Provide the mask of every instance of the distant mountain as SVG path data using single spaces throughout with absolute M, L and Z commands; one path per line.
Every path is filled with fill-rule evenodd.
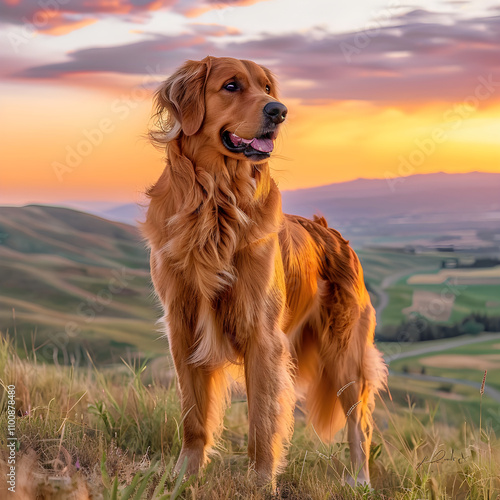
M 101 212 L 102 216 L 108 219 L 123 222 L 130 224 L 137 224 L 137 223 L 145 220 L 146 208 L 141 206 L 137 204 L 123 204 Z
M 360 179 L 345 183 L 300 190 L 283 192 L 283 207 L 285 212 L 294 213 L 310 217 L 313 213 L 320 213 L 326 217 L 330 225 L 340 230 L 356 248 L 376 245 L 395 246 L 415 245 L 419 246 L 452 245 L 456 248 L 480 248 L 493 253 L 497 251 L 500 234 L 500 174 L 472 172 L 464 174 L 453 174 L 439 173 L 384 180 L 378 179 Z
M 441 173 L 416 175 L 391 179 L 358 179 L 351 181 L 298 190 L 282 191 L 284 211 L 309 217 L 318 212 L 326 216 L 330 223 L 343 228 L 367 220 L 397 219 L 410 217 L 409 223 L 420 221 L 431 215 L 444 214 L 445 218 L 453 220 L 458 219 L 493 217 L 495 213 L 500 212 L 500 174 L 474 172 L 462 174 L 451 174 Z M 140 207 L 135 204 L 123 204 L 111 208 L 97 209 L 91 206 L 88 211 L 113 220 L 134 224 L 144 219 L 146 207 Z
M 377 219 L 391 217 L 425 216 L 427 214 L 454 214 L 463 219 L 473 215 L 500 211 L 500 174 L 474 172 L 462 174 L 449 174 L 443 173 L 416 175 L 391 179 L 359 179 L 344 183 L 327 185 L 314 188 L 283 192 L 283 210 L 308 216 L 318 211 L 343 225 L 360 218 Z
M 145 218 L 146 207 L 136 203 L 122 203 L 98 201 L 68 200 L 56 204 L 61 208 L 75 210 L 95 215 L 108 220 L 125 223 L 131 225 L 136 225 Z M 54 206 L 41 204 L 38 206 Z
M 361 179 L 311 188 L 282 192 L 284 212 L 310 217 L 314 214 L 324 214 L 330 225 L 340 230 L 356 248 L 374 244 L 403 246 L 407 243 L 428 244 L 436 238 L 441 239 L 443 244 L 458 238 L 463 240 L 462 234 L 481 231 L 487 241 L 498 237 L 496 230 L 500 221 L 500 174 L 473 172 L 462 174 L 450 174 L 442 173 L 415 175 L 393 179 Z M 134 224 L 145 219 L 146 208 L 133 204 L 123 204 L 112 208 L 98 209 L 93 205 L 88 211 L 113 220 Z M 472 234 L 461 245 L 485 245 Z M 420 239 L 420 235 L 429 235 L 430 238 Z
M 151 291 L 147 253 L 137 229 L 132 226 L 110 221 L 88 214 L 68 209 L 45 206 L 28 206 L 24 207 L 0 207 L 0 332 L 19 335 L 18 344 L 23 345 L 22 338 L 29 347 L 32 337 L 39 348 L 36 355 L 67 361 L 71 358 L 82 361 L 85 357 L 85 348 L 94 352 L 98 361 L 110 361 L 126 355 L 126 351 L 158 352 L 165 348 L 164 343 L 154 341 L 158 337 L 154 323 L 158 314 Z

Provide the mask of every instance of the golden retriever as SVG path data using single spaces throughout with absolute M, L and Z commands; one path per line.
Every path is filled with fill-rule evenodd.
M 387 371 L 381 355 L 374 345 L 375 315 L 364 282 L 362 269 L 355 253 L 340 233 L 328 227 L 324 218 L 309 219 L 282 213 L 280 192 L 270 174 L 269 159 L 281 124 L 286 120 L 287 109 L 278 99 L 276 80 L 269 70 L 249 60 L 207 57 L 201 61 L 187 61 L 156 92 L 157 129 L 151 132 L 152 140 L 166 149 L 167 165 L 158 181 L 147 192 L 150 202 L 143 231 L 151 250 L 151 275 L 157 294 L 163 305 L 166 330 L 178 380 L 183 416 L 183 445 L 177 464 L 177 471 L 187 458 L 188 473 L 196 473 L 207 460 L 207 455 L 222 427 L 223 413 L 229 398 L 227 369 L 233 364 L 243 365 L 248 403 L 248 451 L 251 469 L 255 471 L 260 485 L 272 481 L 282 465 L 293 429 L 296 388 L 301 388 L 310 421 L 321 438 L 331 440 L 347 421 L 353 477 L 362 483 L 369 483 L 368 461 L 370 448 L 374 394 L 385 386 Z

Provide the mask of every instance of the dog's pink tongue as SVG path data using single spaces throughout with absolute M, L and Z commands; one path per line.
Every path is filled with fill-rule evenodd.
M 269 153 L 273 151 L 273 146 L 274 148 L 273 141 L 270 139 L 259 139 L 255 138 L 251 141 L 250 145 L 255 149 L 262 152 Z

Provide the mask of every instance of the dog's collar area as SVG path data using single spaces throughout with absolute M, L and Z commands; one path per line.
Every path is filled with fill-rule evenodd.
M 257 138 L 247 139 L 242 138 L 228 131 L 224 131 L 221 136 L 224 146 L 230 151 L 234 153 L 242 153 L 249 158 L 252 157 L 268 158 L 273 150 L 274 146 L 273 140 L 275 135 L 271 132 L 267 133 Z

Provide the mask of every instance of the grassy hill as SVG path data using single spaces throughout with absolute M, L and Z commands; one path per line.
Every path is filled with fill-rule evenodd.
M 500 444 L 495 435 L 498 430 L 498 406 L 486 397 L 481 410 L 478 389 L 451 393 L 442 387 L 432 393 L 428 382 L 390 377 L 392 397 L 377 398 L 374 434 L 369 463 L 373 490 L 359 486 L 355 491 L 343 482 L 344 475 L 351 473 L 346 430 L 340 430 L 336 444 L 329 445 L 320 441 L 312 428 L 306 425 L 301 412 L 297 412 L 294 435 L 288 453 L 288 465 L 278 479 L 276 493 L 258 490 L 247 472 L 247 401 L 236 394 L 226 416 L 222 439 L 211 462 L 198 478 L 176 477 L 171 471 L 180 450 L 182 418 L 175 389 L 143 378 L 143 365 L 124 365 L 91 370 L 43 364 L 18 358 L 8 341 L 0 337 L 0 369 L 2 383 L 16 385 L 16 435 L 19 439 L 16 457 L 16 498 L 57 500 L 68 499 L 88 500 L 92 498 L 119 499 L 248 499 L 261 500 L 275 498 L 303 500 L 346 499 L 366 500 L 444 498 L 480 500 L 500 496 Z M 0 388 L 0 428 L 7 429 L 6 392 Z M 464 407 L 483 414 L 482 426 L 468 414 Z M 8 469 L 5 453 L 0 452 L 0 472 L 3 476 Z M 0 448 L 7 450 L 6 434 L 0 432 Z M 0 497 L 8 498 L 5 482 L 0 482 Z
M 14 383 L 17 389 L 20 483 L 31 489 L 30 498 L 58 489 L 65 499 L 76 489 L 107 498 L 125 498 L 125 484 L 135 491 L 135 498 L 152 498 L 265 498 L 246 479 L 246 400 L 236 395 L 228 414 L 219 455 L 199 479 L 190 478 L 184 485 L 170 473 L 172 464 L 179 451 L 181 417 L 175 390 L 169 385 L 172 378 L 165 340 L 157 340 L 155 322 L 160 313 L 152 294 L 147 254 L 137 228 L 77 211 L 44 206 L 30 206 L 19 208 L 0 207 L 0 371 L 2 384 Z M 454 339 L 432 342 L 443 350 L 421 352 L 430 343 L 388 343 L 379 346 L 391 359 L 390 393 L 377 402 L 375 414 L 376 428 L 370 463 L 375 493 L 340 485 L 342 472 L 350 467 L 345 434 L 334 447 L 321 443 L 299 413 L 289 454 L 290 463 L 278 484 L 283 498 L 494 498 L 500 491 L 498 475 L 500 420 L 498 411 L 500 363 L 500 340 L 478 336 L 472 344 L 456 345 Z M 412 305 L 412 294 L 421 287 L 434 287 L 441 294 L 441 285 L 432 284 L 445 254 L 436 252 L 409 253 L 403 249 L 370 247 L 359 251 L 376 305 L 387 298 L 382 314 L 385 322 L 395 324 L 401 319 L 401 310 Z M 450 318 L 491 301 L 489 285 L 468 283 L 455 300 Z M 157 358 L 146 367 L 134 359 L 129 365 L 117 361 L 139 355 Z M 6 426 L 6 394 L 0 390 L 0 428 Z M 487 390 L 482 397 L 479 391 L 484 369 L 488 369 Z M 441 452 L 466 457 L 460 463 L 442 458 Z M 68 365 L 88 365 L 87 350 L 98 369 Z M 0 471 L 3 475 L 6 464 L 0 452 Z M 0 435 L 0 449 L 5 449 L 5 436 Z M 120 493 L 113 497 L 114 483 Z
M 41 359 L 67 361 L 73 359 L 77 362 L 85 357 L 85 349 L 90 350 L 97 361 L 108 362 L 116 360 L 131 350 L 151 354 L 164 352 L 165 342 L 156 340 L 155 323 L 157 316 L 149 275 L 149 266 L 144 245 L 137 229 L 128 225 L 109 221 L 89 214 L 61 208 L 42 206 L 0 207 L 0 329 L 16 336 L 20 348 L 25 344 L 29 350 L 35 345 Z

